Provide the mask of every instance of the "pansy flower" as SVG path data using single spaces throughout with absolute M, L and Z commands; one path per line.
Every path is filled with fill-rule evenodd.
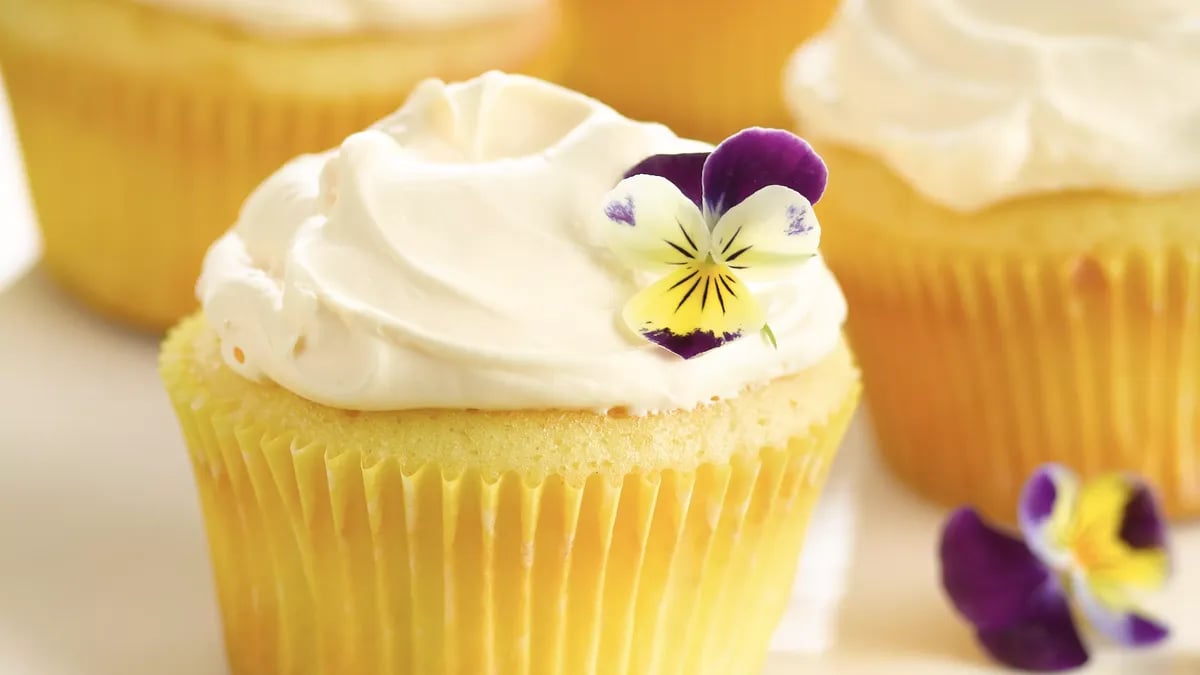
M 1046 465 L 1035 473 L 1025 485 L 1018 509 L 1022 539 L 989 526 L 972 508 L 963 508 L 952 514 L 942 534 L 941 553 L 943 586 L 957 610 L 974 626 L 979 642 L 996 660 L 1010 667 L 1033 671 L 1061 671 L 1081 666 L 1088 661 L 1088 653 L 1076 622 L 1077 617 L 1085 618 L 1097 633 L 1122 646 L 1139 647 L 1157 644 L 1169 634 L 1164 625 L 1142 613 L 1135 603 L 1135 593 L 1159 589 L 1165 584 L 1170 569 L 1164 521 L 1151 490 L 1139 480 L 1123 474 L 1108 474 L 1081 485 L 1073 473 L 1060 465 Z
M 655 155 L 637 164 L 605 198 L 603 208 L 611 249 L 633 269 L 659 275 L 657 280 L 633 296 L 623 310 L 623 319 L 634 332 L 682 357 L 691 358 L 766 327 L 766 314 L 746 284 L 777 279 L 793 272 L 796 265 L 816 255 L 821 231 L 811 208 L 824 191 L 827 175 L 825 164 L 806 141 L 786 131 L 752 127 L 725 140 L 710 153 Z

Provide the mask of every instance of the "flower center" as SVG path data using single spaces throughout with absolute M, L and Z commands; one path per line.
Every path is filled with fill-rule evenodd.
M 1096 524 L 1081 526 L 1069 540 L 1069 548 L 1071 552 L 1073 561 L 1078 568 L 1085 572 L 1090 574 L 1106 567 L 1115 559 L 1120 557 L 1120 551 L 1115 549 L 1116 544 L 1114 538 L 1106 535 L 1104 531 Z

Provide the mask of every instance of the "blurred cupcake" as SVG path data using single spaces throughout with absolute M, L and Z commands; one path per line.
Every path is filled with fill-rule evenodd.
M 1152 479 L 1172 515 L 1200 515 L 1200 225 L 1200 88 L 1200 7 L 1167 0 L 1045 3 L 930 0 L 912 3 L 851 0 L 828 32 L 796 53 L 787 88 L 801 129 L 810 135 L 840 179 L 823 205 L 827 255 L 856 311 L 848 329 L 864 370 L 868 400 L 885 455 L 898 474 L 926 495 L 943 503 L 977 503 L 993 518 L 1011 519 L 1022 480 L 1044 462 L 1063 462 L 1090 476 L 1116 470 L 1135 471 Z
M 741 0 L 564 0 L 574 50 L 567 78 L 568 85 L 599 98 L 632 117 L 660 120 L 682 134 L 715 142 L 745 127 L 756 125 L 786 127 L 790 120 L 778 87 L 784 66 L 795 45 L 821 28 L 833 12 L 838 0 Z
M 233 673 L 469 673 L 750 675 L 758 672 L 788 596 L 807 522 L 857 398 L 857 373 L 839 334 L 846 308 L 836 284 L 815 254 L 819 230 L 809 205 L 824 185 L 824 168 L 808 146 L 786 132 L 750 131 L 716 149 L 677 137 L 662 126 L 634 122 L 585 97 L 530 78 L 493 74 L 462 84 L 425 83 L 399 112 L 328 153 L 295 160 L 265 182 L 248 201 L 235 228 L 210 249 L 199 288 L 204 310 L 171 332 L 160 365 L 190 449 L 207 525 Z M 667 289 L 664 280 L 677 273 L 704 282 Z M 774 346 L 758 331 L 769 324 Z
M 469 77 L 494 67 L 538 73 L 557 70 L 554 39 L 559 21 L 552 0 L 386 0 L 362 4 L 345 0 L 0 0 L 0 53 L 44 238 L 46 266 L 62 283 L 95 308 L 144 327 L 161 329 L 195 308 L 193 286 L 205 248 L 232 223 L 247 193 L 281 163 L 303 152 L 323 150 L 394 109 L 415 84 L 427 76 Z

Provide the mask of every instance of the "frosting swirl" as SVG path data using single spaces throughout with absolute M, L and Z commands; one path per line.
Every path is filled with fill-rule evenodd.
M 249 29 L 264 33 L 288 35 L 337 34 L 357 31 L 393 28 L 435 28 L 514 15 L 547 4 L 547 0 L 137 0 L 145 4 L 159 6 L 170 10 L 227 20 Z
M 531 78 L 491 73 L 461 84 L 423 83 L 399 111 L 326 154 L 298 158 L 266 181 L 248 200 L 235 227 L 211 248 L 197 289 L 209 322 L 220 336 L 225 362 L 245 377 L 270 379 L 300 395 L 330 406 L 356 409 L 469 408 L 492 409 L 626 409 L 636 414 L 690 407 L 813 365 L 837 346 L 847 307 L 834 280 L 818 258 L 802 265 L 784 279 L 751 287 L 767 308 L 779 349 L 760 339 L 743 339 L 687 362 L 641 340 L 620 322 L 620 307 L 648 281 L 619 262 L 606 245 L 601 200 L 631 166 L 652 154 L 709 150 L 710 146 L 679 138 L 663 126 L 631 121 L 592 99 Z
M 1200 75 L 1200 5 L 1190 0 L 904 0 L 847 0 L 829 30 L 799 50 L 789 69 L 786 88 L 790 103 L 806 134 L 852 146 L 879 158 L 928 198 L 959 211 L 976 210 L 1015 196 L 1073 189 L 1105 189 L 1157 194 L 1200 186 Z

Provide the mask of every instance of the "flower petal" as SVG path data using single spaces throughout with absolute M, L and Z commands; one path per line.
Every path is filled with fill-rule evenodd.
M 1124 646 L 1141 647 L 1154 645 L 1168 637 L 1169 631 L 1162 623 L 1138 613 L 1123 590 L 1117 586 L 1100 584 L 1090 581 L 1082 574 L 1073 575 L 1074 596 L 1094 628 L 1109 639 Z
M 1070 536 L 1070 546 L 1076 568 L 1086 575 L 1090 584 L 1118 590 L 1131 589 L 1153 590 L 1163 587 L 1169 574 L 1169 564 L 1162 517 L 1147 487 L 1139 481 L 1123 474 L 1109 474 L 1088 482 L 1080 492 Z M 1139 545 L 1132 546 L 1126 536 Z
M 1072 618 L 1067 600 L 1055 577 L 1019 539 L 993 528 L 983 521 L 974 509 L 964 508 L 952 514 L 944 529 L 940 548 L 943 586 L 956 608 L 975 628 L 980 643 L 994 659 L 1011 667 L 1037 671 L 1055 671 L 1077 667 L 1087 662 L 1088 657 Z
M 1039 468 L 1028 480 L 1023 489 L 1018 506 L 1019 524 L 1027 544 L 1044 563 L 1061 570 L 1070 562 L 1071 556 L 1067 539 L 1074 514 L 1079 487 L 1077 478 L 1069 469 L 1057 464 L 1046 464 Z
M 625 307 L 623 316 L 628 326 L 649 340 L 686 359 L 692 358 L 740 337 L 760 330 L 765 323 L 765 314 L 748 290 L 729 269 L 720 265 L 702 264 L 685 266 L 637 294 Z
M 943 586 L 953 604 L 966 619 L 978 628 L 1000 628 L 1010 625 L 1023 614 L 1028 597 L 1052 578 L 1050 570 L 1044 566 L 1022 541 L 987 524 L 974 509 L 965 508 L 954 512 L 944 527 L 940 548 Z
M 1155 549 L 1167 549 L 1166 529 L 1166 522 L 1158 502 L 1148 485 L 1135 480 L 1126 503 L 1118 537 L 1134 550 Z
M 1051 580 L 1029 596 L 1022 617 L 1009 626 L 980 630 L 977 635 L 980 643 L 993 658 L 1004 665 L 1022 670 L 1040 672 L 1056 672 L 1074 669 L 1087 664 L 1089 657 L 1078 631 L 1066 597 L 1057 582 Z
M 705 161 L 711 153 L 704 152 L 700 153 L 668 154 L 650 156 L 625 173 L 626 178 L 638 175 L 655 175 L 665 178 L 675 185 L 681 192 L 695 203 L 698 207 L 702 207 L 702 174 Z
M 824 191 L 827 179 L 827 170 L 824 162 L 806 141 L 789 132 L 777 129 L 749 128 L 729 137 L 715 149 L 704 164 L 703 179 L 704 208 L 710 222 L 714 222 L 731 209 L 767 185 L 779 185 L 793 189 L 815 205 Z
M 714 227 L 712 234 L 712 252 L 715 259 L 726 264 L 747 282 L 767 281 L 791 272 L 797 264 L 816 255 L 820 240 L 820 227 L 808 201 L 804 196 L 789 188 L 769 184 L 727 212 Z
M 610 247 L 618 257 L 634 269 L 664 273 L 677 270 L 686 265 L 704 261 L 708 256 L 709 232 L 697 207 L 668 180 L 659 176 L 639 175 L 621 181 L 604 199 L 602 210 L 605 220 L 602 226 Z

